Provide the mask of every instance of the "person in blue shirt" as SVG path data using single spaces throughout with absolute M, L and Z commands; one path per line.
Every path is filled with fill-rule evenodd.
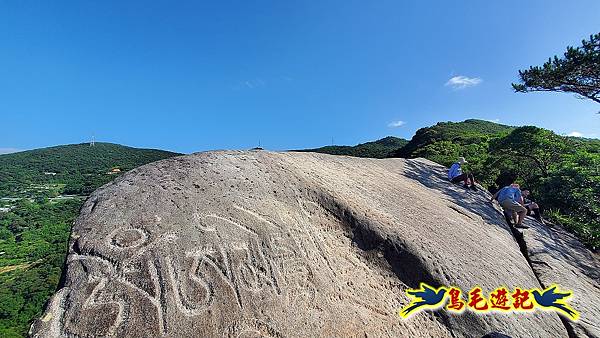
M 469 173 L 463 173 L 461 165 L 466 164 L 467 162 L 464 157 L 459 157 L 458 161 L 453 164 L 450 168 L 448 172 L 448 178 L 450 182 L 454 183 L 463 182 L 465 188 L 469 188 L 469 187 L 473 190 L 477 190 L 476 184 L 473 174 Z
M 502 207 L 506 215 L 507 214 L 512 215 L 513 220 L 516 222 L 515 227 L 518 228 L 527 229 L 528 227 L 523 225 L 522 222 L 526 215 L 527 209 L 523 205 L 523 199 L 519 184 L 514 183 L 510 185 L 505 187 L 504 187 L 496 192 L 491 198 L 490 201 L 497 200 Z M 507 216 L 507 222 L 509 219 Z

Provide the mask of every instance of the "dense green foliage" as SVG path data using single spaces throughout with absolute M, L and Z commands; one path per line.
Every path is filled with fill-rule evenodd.
M 0 252 L 4 252 L 0 257 L 0 337 L 19 337 L 25 335 L 33 318 L 39 315 L 44 304 L 56 289 L 61 275 L 61 268 L 64 261 L 71 224 L 78 212 L 81 201 L 76 199 L 72 199 L 54 203 L 45 201 L 41 203 L 31 202 L 24 200 L 19 201 L 13 210 L 7 213 L 0 213 Z
M 394 155 L 396 157 L 426 157 L 445 165 L 451 164 L 455 160 L 459 152 L 464 152 L 466 146 L 486 143 L 492 138 L 496 137 L 501 134 L 507 134 L 515 128 L 483 120 L 470 119 L 462 122 L 441 122 L 431 127 L 427 127 L 419 129 L 405 147 L 399 149 Z M 475 147 L 474 153 L 480 153 L 479 147 Z
M 59 197 L 63 194 L 73 194 L 84 195 L 115 178 L 122 172 L 153 161 L 174 156 L 179 154 L 156 150 L 138 149 L 105 143 L 97 143 L 92 147 L 88 144 L 61 146 L 4 155 L 0 155 L 0 198 L 0 208 L 11 208 L 8 212 L 0 210 L 0 337 L 22 337 L 26 335 L 32 320 L 40 315 L 45 303 L 58 286 L 65 257 L 71 225 L 77 214 L 85 196 Z M 115 168 L 120 168 L 121 172 L 108 174 Z
M 575 93 L 584 98 L 590 99 L 596 102 L 600 103 L 600 33 L 590 36 L 589 41 L 583 39 L 581 47 L 568 47 L 562 58 L 555 56 L 551 58 L 541 66 L 530 67 L 528 70 L 521 70 L 519 73 L 521 83 L 512 85 L 516 92 L 543 91 L 570 92 Z
M 70 194 L 89 194 L 97 187 L 102 185 L 115 178 L 107 173 L 114 168 L 118 168 L 122 171 L 127 171 L 140 165 L 176 155 L 175 153 L 160 150 L 146 149 L 142 150 L 109 143 L 96 143 L 93 147 L 86 143 L 74 145 L 61 146 L 39 149 L 4 155 L 0 155 L 0 197 L 26 197 L 25 190 L 35 189 L 34 194 L 39 195 L 46 189 L 50 195 L 59 193 Z
M 553 221 L 560 223 L 575 233 L 582 241 L 595 250 L 600 249 L 600 142 L 596 140 L 588 140 L 560 136 L 541 128 L 528 126 L 516 129 L 511 134 L 492 143 L 486 166 L 496 177 L 516 178 L 519 183 L 533 192 L 537 200 L 549 213 Z
M 524 188 L 531 190 L 534 198 L 540 203 L 554 222 L 560 223 L 575 233 L 585 243 L 594 250 L 600 248 L 600 141 L 560 136 L 548 130 L 530 126 L 516 128 L 478 120 L 468 120 L 460 123 L 446 122 L 418 130 L 412 140 L 394 155 L 401 157 L 424 157 L 449 167 L 460 156 L 464 156 L 469 162 L 465 167 L 466 171 L 473 172 L 477 180 L 485 187 L 493 191 L 516 180 Z
M 359 157 L 382 158 L 390 157 L 394 152 L 408 143 L 407 140 L 395 137 L 389 136 L 376 141 L 359 144 L 355 146 L 326 146 L 319 148 L 313 149 L 299 150 L 302 151 L 316 152 L 336 155 L 342 155 Z

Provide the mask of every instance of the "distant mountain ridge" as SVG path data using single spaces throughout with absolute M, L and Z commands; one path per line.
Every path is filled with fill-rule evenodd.
M 0 197 L 19 193 L 25 185 L 35 185 L 56 183 L 65 184 L 63 192 L 71 194 L 89 194 L 99 186 L 114 178 L 107 175 L 108 171 L 117 168 L 121 171 L 127 171 L 140 165 L 181 154 L 162 150 L 136 148 L 110 143 L 96 142 L 93 147 L 88 143 L 63 145 L 0 155 Z
M 505 125 L 489 121 L 474 119 L 469 119 L 461 122 L 440 122 L 435 125 L 428 127 L 420 128 L 406 145 L 395 152 L 393 157 L 403 157 L 408 158 L 415 157 L 417 151 L 435 142 L 446 141 L 464 145 L 472 143 L 478 143 L 487 138 L 503 134 L 507 134 L 516 128 L 514 127 Z
M 390 136 L 374 141 L 362 143 L 354 146 L 338 145 L 325 146 L 318 148 L 297 150 L 299 151 L 324 153 L 335 155 L 344 155 L 348 156 L 377 158 L 400 157 L 408 158 L 417 157 L 424 157 L 418 152 L 431 144 L 442 141 L 446 141 L 465 145 L 471 143 L 477 143 L 495 137 L 507 134 L 516 128 L 515 127 L 484 120 L 474 119 L 470 119 L 460 122 L 440 122 L 433 126 L 421 128 L 417 131 L 410 141 L 402 138 Z
M 334 155 L 342 155 L 358 157 L 383 158 L 389 157 L 396 151 L 406 145 L 410 141 L 397 137 L 390 136 L 374 141 L 363 143 L 353 146 L 344 146 L 334 145 L 311 149 L 297 150 L 304 152 L 311 152 L 324 153 Z

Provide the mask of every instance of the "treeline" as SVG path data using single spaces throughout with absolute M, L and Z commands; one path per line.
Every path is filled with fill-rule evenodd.
M 316 152 L 334 155 L 342 155 L 358 157 L 381 158 L 386 158 L 392 156 L 394 152 L 408 143 L 408 140 L 390 136 L 376 141 L 359 144 L 355 146 L 346 146 L 334 145 L 311 149 L 298 150 L 296 151 L 311 152 Z

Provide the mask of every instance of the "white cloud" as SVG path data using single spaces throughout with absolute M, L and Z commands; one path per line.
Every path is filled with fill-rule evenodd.
M 455 89 L 461 89 L 478 85 L 479 84 L 484 80 L 481 79 L 476 77 L 474 78 L 470 78 L 465 76 L 459 75 L 461 76 L 455 76 L 450 79 L 446 82 L 445 86 L 450 86 Z
M 258 87 L 262 87 L 266 85 L 265 81 L 259 78 L 251 80 L 248 80 L 244 82 L 245 86 L 251 89 L 257 88 Z
M 497 123 L 501 122 L 500 121 L 500 119 L 498 118 L 494 118 L 496 119 L 483 119 L 486 121 Z
M 0 154 L 6 154 L 18 152 L 23 150 L 20 149 L 14 148 L 0 148 Z
M 402 126 L 406 124 L 406 122 L 399 120 L 397 121 L 389 122 L 388 127 L 393 128 L 401 127 Z
M 599 138 L 597 133 L 591 133 L 575 131 L 570 131 L 572 132 L 560 134 L 564 136 L 575 137 L 579 137 L 593 139 L 597 139 Z
M 255 78 L 257 79 L 252 79 L 241 81 L 231 87 L 233 90 L 250 89 L 250 90 L 262 87 L 264 87 L 267 85 L 267 81 L 262 79 L 263 78 Z

